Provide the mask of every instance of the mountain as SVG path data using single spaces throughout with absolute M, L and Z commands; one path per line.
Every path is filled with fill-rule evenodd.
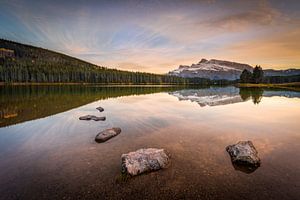
M 239 79 L 241 72 L 245 69 L 252 71 L 253 67 L 247 64 L 243 64 L 234 62 L 220 60 L 212 59 L 210 60 L 202 59 L 199 63 L 195 64 L 190 65 L 192 66 L 183 65 L 179 66 L 179 68 L 168 73 L 169 75 L 173 75 L 181 77 L 189 78 L 194 77 L 206 78 L 214 80 L 218 80 L 222 79 L 233 80 Z
M 189 78 L 199 77 L 200 78 L 205 78 L 213 80 L 219 80 L 223 79 L 230 80 L 234 80 L 239 79 L 241 72 L 245 69 L 250 70 L 248 71 L 253 71 L 253 67 L 247 64 L 238 63 L 234 62 L 212 59 L 210 60 L 202 59 L 199 63 L 190 65 L 192 66 L 184 65 L 180 65 L 179 68 L 169 72 L 168 74 L 180 77 Z M 277 70 L 269 69 L 264 71 L 264 76 L 291 76 L 300 74 L 300 69 Z
M 265 70 L 264 71 L 264 75 L 267 76 L 289 76 L 300 75 L 300 69 L 293 69 L 281 70 L 267 69 Z
M 0 39 L 0 82 L 9 83 L 21 82 L 30 83 L 90 83 L 113 84 L 185 84 L 187 80 L 183 78 L 179 77 L 157 74 L 125 71 L 98 66 L 94 64 L 69 56 L 64 54 L 41 48 L 2 39 Z

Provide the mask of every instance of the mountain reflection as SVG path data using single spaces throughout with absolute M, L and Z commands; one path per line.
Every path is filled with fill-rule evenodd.
M 213 87 L 201 89 L 186 89 L 172 92 L 168 93 L 176 97 L 181 101 L 184 100 L 188 100 L 198 103 L 201 107 L 208 106 L 214 106 L 230 104 L 251 100 L 255 104 L 259 104 L 263 97 L 282 96 L 289 98 L 300 98 L 300 92 L 281 90 L 267 90 L 260 88 L 239 88 L 231 86 L 229 87 Z
M 201 107 L 208 106 L 213 106 L 230 104 L 240 102 L 244 101 L 243 100 L 239 94 L 239 89 L 235 87 L 226 87 L 224 88 L 220 87 L 210 87 L 212 88 L 196 89 L 187 89 L 168 93 L 170 94 L 177 97 L 180 101 L 183 100 L 189 100 L 192 102 L 197 102 Z

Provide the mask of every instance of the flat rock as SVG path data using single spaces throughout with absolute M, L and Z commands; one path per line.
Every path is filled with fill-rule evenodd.
M 106 117 L 99 117 L 92 115 L 87 115 L 79 117 L 80 120 L 91 120 L 98 121 L 102 121 L 106 120 Z
M 106 141 L 112 138 L 113 137 L 114 137 L 121 133 L 121 129 L 119 128 L 109 128 L 111 129 L 107 129 L 98 133 L 95 139 L 96 142 L 101 143 Z
M 165 149 L 147 148 L 148 149 L 143 148 L 138 150 L 134 152 L 130 152 L 121 156 L 122 162 L 122 173 L 128 174 L 132 176 L 138 175 L 147 172 L 155 171 L 160 169 L 165 168 L 168 166 L 170 160 L 168 155 L 167 154 L 164 150 Z
M 233 164 L 238 165 L 243 165 L 255 167 L 259 167 L 261 162 L 260 158 L 258 157 L 258 153 L 256 149 L 251 141 L 240 141 L 236 144 L 230 145 L 226 147 L 226 151 L 228 152 L 231 157 L 231 160 Z
M 96 109 L 101 112 L 105 111 L 103 110 L 105 109 L 101 107 L 97 107 Z

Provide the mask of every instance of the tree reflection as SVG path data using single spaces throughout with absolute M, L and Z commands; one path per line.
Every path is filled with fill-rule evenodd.
M 261 88 L 240 88 L 240 92 L 239 93 L 241 97 L 244 100 L 242 101 L 246 101 L 250 99 L 251 98 L 254 104 L 259 104 L 261 102 L 264 90 Z
M 167 92 L 179 89 L 175 87 L 150 87 L 152 86 L 144 87 L 111 87 L 89 86 L 78 86 L 74 85 L 56 86 L 0 86 L 0 127 L 6 126 L 40 118 L 45 117 L 69 110 L 89 103 L 98 100 L 123 96 L 146 94 L 167 91 Z

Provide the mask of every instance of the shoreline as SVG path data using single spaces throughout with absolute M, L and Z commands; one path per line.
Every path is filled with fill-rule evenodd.
M 25 82 L 16 82 L 10 83 L 0 82 L 0 86 L 43 86 L 60 85 L 60 86 L 67 85 L 86 85 L 103 86 L 112 87 L 110 86 L 119 87 L 129 87 L 127 86 L 136 87 L 143 87 L 147 86 L 152 87 L 165 87 L 182 86 L 186 86 L 186 84 L 130 84 L 112 83 L 107 84 L 103 83 L 49 83 Z
M 61 86 L 72 85 L 87 86 L 91 86 L 110 87 L 190 87 L 188 86 L 201 87 L 220 86 L 230 86 L 228 85 L 234 86 L 234 84 L 210 84 L 204 85 L 206 84 L 132 84 L 112 83 L 66 83 L 50 83 L 24 82 L 14 82 L 10 83 L 0 82 L 0 86 Z
M 0 86 L 70 86 L 74 85 L 83 86 L 89 86 L 110 87 L 187 87 L 191 86 L 206 87 L 216 87 L 231 86 L 229 85 L 234 86 L 240 88 L 266 88 L 283 89 L 287 89 L 296 91 L 300 91 L 300 82 L 284 83 L 277 84 L 261 83 L 257 84 L 251 83 L 242 83 L 223 85 L 217 85 L 213 84 L 209 85 L 193 84 L 131 84 L 111 83 L 107 84 L 101 83 L 52 83 L 22 82 L 16 82 L 10 83 L 0 82 Z

